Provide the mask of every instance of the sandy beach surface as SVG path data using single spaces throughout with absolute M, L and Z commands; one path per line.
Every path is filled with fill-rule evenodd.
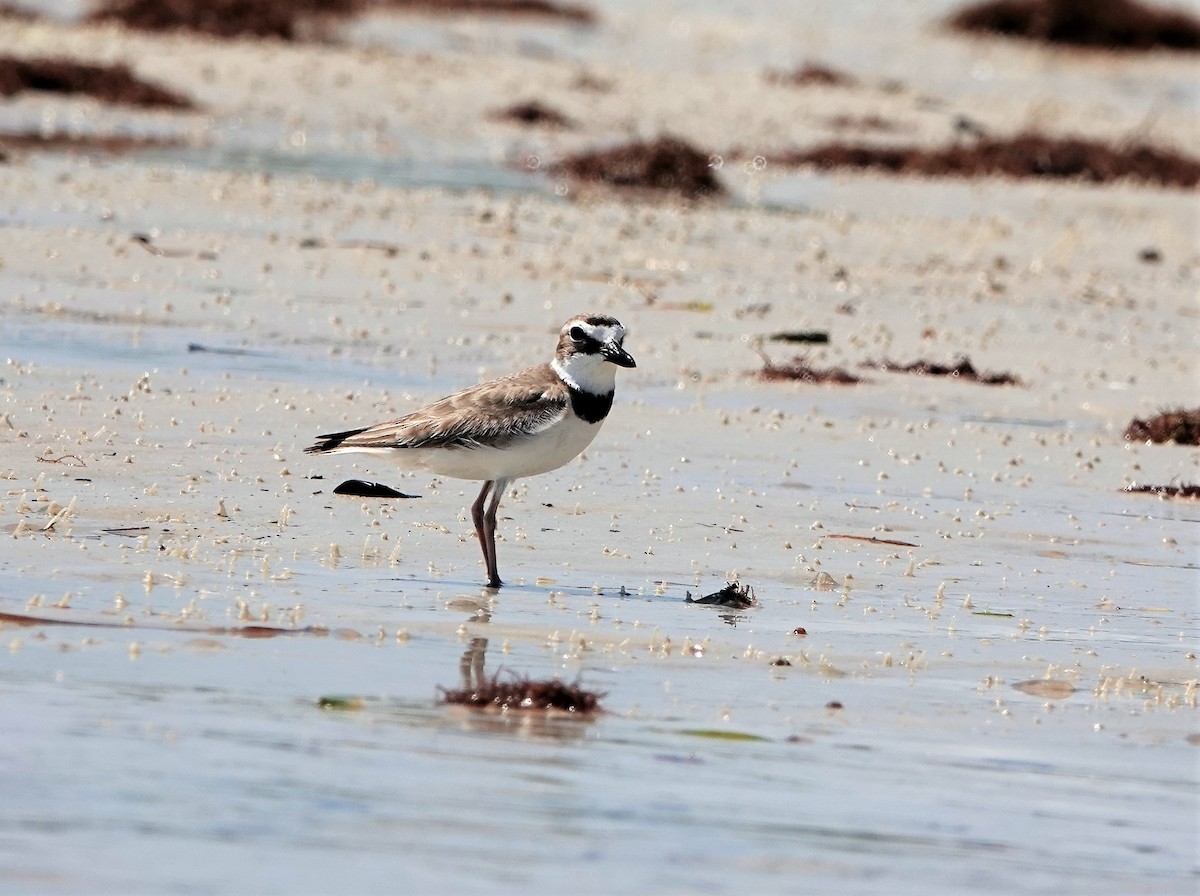
M 835 115 L 890 123 L 874 140 L 943 143 L 962 116 L 1000 134 L 1031 126 L 1119 142 L 1133 136 L 1180 148 L 1200 146 L 1194 56 L 1073 52 L 948 34 L 936 24 L 951 4 L 716 3 L 595 3 L 596 25 L 376 13 L 339 27 L 332 43 L 205 39 L 51 21 L 0 20 L 5 52 L 128 63 L 142 76 L 194 97 L 196 112 L 150 112 L 31 92 L 0 103 L 2 130 L 166 138 L 177 143 L 125 154 L 14 151 L 0 167 L 0 698 L 3 713 L 0 893 L 1191 893 L 1199 876 L 1197 677 L 1200 504 L 1122 493 L 1126 485 L 1200 481 L 1200 450 L 1125 441 L 1130 419 L 1197 403 L 1200 251 L 1195 190 L 1036 181 L 907 179 L 780 169 L 755 158 L 829 137 Z M 389 419 L 463 386 L 548 359 L 563 319 L 591 309 L 619 317 L 639 367 L 620 371 L 615 408 L 586 454 L 561 470 L 515 483 L 500 509 L 500 592 L 488 592 L 468 509 L 478 485 L 409 473 L 367 458 L 305 456 L 315 435 Z M 545 171 L 564 154 L 667 132 L 709 151 L 729 196 L 696 204 L 587 189 Z M 478 680 L 480 671 L 574 682 L 603 694 L 597 717 L 483 713 L 440 705 L 442 690 Z M 961 358 L 1022 382 L 999 386 L 864 368 L 863 364 Z M 849 387 L 758 380 L 761 349 L 774 361 L 843 367 L 865 379 Z M 811 59 L 854 73 L 856 85 L 794 88 L 763 77 Z M 536 98 L 572 119 L 568 129 L 518 128 L 491 113 Z M 759 606 L 736 610 L 687 603 L 735 579 L 753 588 Z M 384 482 L 415 498 L 386 500 L 333 495 L 345 478 Z M 828 333 L 828 344 L 798 345 L 769 338 L 798 330 Z

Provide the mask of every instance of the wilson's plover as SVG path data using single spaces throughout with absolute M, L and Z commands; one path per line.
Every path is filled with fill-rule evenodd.
M 359 429 L 323 435 L 304 451 L 311 454 L 358 452 L 385 457 L 406 469 L 427 471 L 445 477 L 484 481 L 472 510 L 472 517 L 484 557 L 489 587 L 500 587 L 495 544 L 496 513 L 504 491 L 515 479 L 555 470 L 581 453 L 595 438 L 613 403 L 616 367 L 635 368 L 636 362 L 622 346 L 627 330 L 614 318 L 602 315 L 578 315 L 562 326 L 553 360 L 506 377 L 475 385 L 398 419 Z

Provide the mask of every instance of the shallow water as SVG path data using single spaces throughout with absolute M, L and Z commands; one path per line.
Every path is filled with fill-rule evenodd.
M 713 639 L 705 659 L 632 651 L 568 662 L 562 669 L 607 692 L 611 713 L 593 722 L 480 718 L 432 705 L 436 686 L 455 684 L 462 640 L 413 627 L 408 640 L 283 637 L 269 640 L 199 639 L 174 632 L 137 635 L 143 651 L 131 659 L 128 631 L 104 632 L 87 645 L 55 628 L 31 637 L 5 661 L 6 765 L 12 772 L 3 835 L 8 891 L 263 891 L 379 889 L 398 873 L 424 889 L 472 891 L 557 890 L 567 872 L 581 892 L 726 891 L 751 885 L 769 892 L 790 892 L 797 874 L 814 886 L 873 893 L 881 881 L 902 889 L 1007 891 L 1018 874 L 1025 892 L 1182 892 L 1194 844 L 1193 795 L 1178 784 L 1194 750 L 1137 710 L 1133 695 L 1097 702 L 1086 694 L 1046 707 L 1003 686 L 980 693 L 977 680 L 997 656 L 966 632 L 954 640 L 955 662 L 836 675 L 740 659 L 742 626 L 730 630 L 705 608 L 685 608 L 696 620 L 681 620 L 678 603 L 602 600 L 603 610 Z M 488 664 L 537 673 L 559 665 L 553 650 L 520 635 L 544 615 L 544 596 L 517 592 L 501 597 L 493 621 L 511 626 L 512 649 Z M 752 617 L 755 629 L 823 618 L 800 610 L 780 612 L 777 602 Z M 361 694 L 365 708 L 341 713 L 317 709 L 315 694 Z M 852 656 L 872 638 L 824 634 Z M 706 728 L 756 737 L 730 741 L 691 732 Z M 137 854 L 113 848 L 130 837 L 140 844 Z M 300 574 L 309 601 L 326 606 Z M 1012 627 L 987 619 L 1003 640 Z M 339 585 L 354 590 L 352 570 Z

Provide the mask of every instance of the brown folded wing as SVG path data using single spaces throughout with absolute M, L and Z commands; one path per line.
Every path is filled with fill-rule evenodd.
M 511 376 L 470 387 L 401 418 L 362 429 L 321 435 L 318 442 L 305 450 L 309 453 L 323 453 L 337 450 L 443 448 L 505 447 L 539 432 L 554 424 L 568 411 L 569 395 L 566 387 L 546 364 Z

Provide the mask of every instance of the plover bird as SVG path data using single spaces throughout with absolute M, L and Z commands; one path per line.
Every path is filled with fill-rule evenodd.
M 614 318 L 601 315 L 578 315 L 562 326 L 553 360 L 505 377 L 472 386 L 398 419 L 364 428 L 322 435 L 305 452 L 312 454 L 359 452 L 384 457 L 409 470 L 421 470 L 451 478 L 484 481 L 471 515 L 484 557 L 489 587 L 500 587 L 495 541 L 497 508 L 506 489 L 515 479 L 555 470 L 581 453 L 595 438 L 613 403 L 616 367 L 636 368 L 635 360 L 622 346 L 627 330 Z

